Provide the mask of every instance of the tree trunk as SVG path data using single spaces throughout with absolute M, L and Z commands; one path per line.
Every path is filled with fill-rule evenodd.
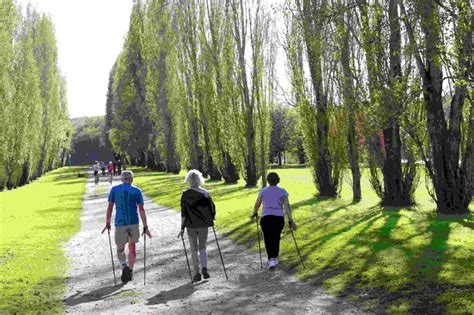
M 138 161 L 138 166 L 145 167 L 148 165 L 148 155 L 146 151 L 140 151 L 139 153 L 139 157 L 137 163 Z
M 46 140 L 44 140 L 41 151 L 41 157 L 39 161 L 37 172 L 37 177 L 41 177 L 43 173 L 44 169 L 44 165 L 46 156 Z
M 22 167 L 22 174 L 18 185 L 21 186 L 22 186 L 28 183 L 29 177 L 29 163 L 27 162 L 25 162 Z
M 243 104 L 245 109 L 246 139 L 247 154 L 245 163 L 246 177 L 245 175 L 246 187 L 255 187 L 257 184 L 257 172 L 256 168 L 255 145 L 254 114 L 254 106 L 253 101 L 250 100 L 250 92 L 247 78 L 246 63 L 245 42 L 246 26 L 244 22 L 244 12 L 242 0 L 240 2 L 240 14 L 235 4 L 233 6 L 235 18 L 234 23 L 234 28 L 235 30 L 234 35 L 236 40 L 239 69 L 243 98 Z M 240 25 L 237 17 L 240 16 Z
M 316 98 L 316 119 L 317 131 L 318 153 L 315 174 L 320 197 L 331 198 L 337 197 L 337 192 L 338 178 L 333 178 L 332 169 L 332 161 L 328 146 L 328 121 L 329 123 L 327 98 L 323 87 L 322 70 L 322 49 L 321 45 L 322 39 L 321 30 L 322 20 L 322 14 L 316 14 L 323 9 L 321 8 L 326 6 L 326 0 L 319 4 L 310 4 L 310 0 L 304 0 L 303 4 L 304 34 L 306 44 L 310 74 Z M 316 8 L 315 5 L 320 5 L 320 8 Z
M 168 112 L 165 116 L 166 127 L 170 129 L 168 131 L 166 134 L 167 156 L 166 157 L 166 171 L 174 174 L 178 174 L 180 172 L 180 168 L 179 159 L 176 153 L 175 148 L 175 138 L 172 121 L 171 113 Z
M 223 167 L 221 170 L 225 183 L 230 184 L 235 184 L 237 183 L 239 179 L 239 175 L 237 170 L 235 166 L 232 162 L 231 157 L 228 152 L 222 152 L 223 159 L 224 163 Z
M 209 130 L 208 127 L 206 117 L 203 106 L 202 101 L 200 101 L 201 107 L 200 105 L 201 119 L 201 123 L 203 130 L 204 139 L 205 153 L 206 168 L 205 169 L 204 176 L 210 175 L 209 176 L 211 180 L 221 180 L 222 178 L 221 174 L 215 166 L 212 156 L 210 146 Z
M 390 53 L 390 82 L 389 91 L 386 91 L 387 96 L 385 104 L 385 110 L 388 117 L 387 121 L 387 125 L 383 130 L 384 140 L 385 158 L 382 170 L 384 178 L 384 193 L 382 201 L 382 206 L 396 206 L 394 207 L 407 206 L 413 204 L 413 200 L 409 193 L 412 183 L 406 182 L 402 175 L 401 154 L 402 143 L 400 137 L 400 126 L 397 118 L 402 108 L 400 101 L 396 95 L 395 90 L 402 77 L 401 60 L 401 38 L 397 0 L 389 0 L 389 7 L 390 37 L 389 47 Z
M 442 67 L 440 60 L 441 53 L 438 45 L 441 41 L 440 34 L 440 25 L 433 22 L 440 19 L 436 1 L 432 0 L 423 1 L 420 11 L 423 31 L 426 37 L 426 49 L 424 50 L 426 66 L 418 59 L 418 63 L 422 78 L 423 86 L 423 93 L 427 114 L 427 127 L 432 150 L 434 178 L 433 178 L 438 214 L 469 214 L 469 203 L 471 199 L 469 192 L 470 184 L 467 180 L 468 176 L 463 169 L 459 167 L 459 140 L 458 135 L 462 113 L 462 108 L 466 91 L 464 86 L 457 86 L 451 106 L 450 123 L 449 131 L 444 115 L 442 93 L 442 84 L 443 80 Z M 465 32 L 463 42 L 466 53 L 471 53 L 472 45 L 472 38 L 470 32 Z M 468 72 L 470 67 L 461 60 L 461 64 Z M 465 0 L 466 11 L 469 7 L 469 3 Z M 469 73 L 462 73 L 467 77 Z
M 168 107 L 169 100 L 167 90 L 167 83 L 168 75 L 167 62 L 166 64 L 167 53 L 165 49 L 160 49 L 159 57 L 158 61 L 159 77 L 157 85 L 158 94 L 155 100 L 157 108 L 157 112 L 160 114 L 163 125 L 163 132 L 166 144 L 165 171 L 177 174 L 180 170 L 179 160 L 175 148 L 175 138 L 172 114 L 171 113 Z
M 361 187 L 360 183 L 361 175 L 359 165 L 359 153 L 354 118 L 356 114 L 353 105 L 355 101 L 354 89 L 352 77 L 352 72 L 350 66 L 350 41 L 348 29 L 345 29 L 345 15 L 343 15 L 338 19 L 339 26 L 343 32 L 343 36 L 341 38 L 342 49 L 341 54 L 341 63 L 343 71 L 343 100 L 347 109 L 348 119 L 348 132 L 347 136 L 348 144 L 348 155 L 350 167 L 352 174 L 352 180 L 353 202 L 359 202 L 361 199 Z

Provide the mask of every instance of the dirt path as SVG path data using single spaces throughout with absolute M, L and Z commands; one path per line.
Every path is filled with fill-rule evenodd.
M 65 246 L 66 254 L 70 261 L 66 291 L 63 296 L 66 313 L 118 313 L 122 314 L 139 313 L 184 313 L 211 313 L 215 314 L 234 313 L 269 313 L 274 314 L 303 313 L 358 314 L 363 313 L 353 306 L 329 296 L 320 289 L 298 280 L 283 270 L 269 271 L 260 269 L 258 253 L 249 253 L 245 247 L 235 245 L 231 241 L 218 237 L 229 277 L 228 282 L 225 278 L 214 238 L 211 231 L 208 246 L 210 279 L 191 286 L 181 241 L 175 237 L 179 231 L 180 219 L 178 212 L 155 204 L 146 197 L 145 203 L 150 229 L 154 235 L 153 239 L 147 241 L 147 285 L 143 285 L 143 238 L 137 246 L 138 253 L 134 273 L 134 280 L 124 286 L 120 284 L 120 272 L 116 270 L 118 286 L 114 286 L 107 233 L 100 234 L 104 224 L 108 192 L 111 186 L 103 178 L 96 193 L 92 178 L 88 180 L 81 220 L 81 230 Z M 114 260 L 117 265 L 116 253 L 114 249 Z

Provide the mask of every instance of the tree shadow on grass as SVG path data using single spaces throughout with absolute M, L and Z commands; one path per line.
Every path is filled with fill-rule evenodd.
M 109 286 L 97 289 L 93 291 L 84 294 L 83 295 L 81 291 L 65 299 L 63 299 L 63 303 L 69 306 L 74 306 L 79 304 L 92 302 L 95 301 L 99 301 L 113 296 L 123 292 L 130 291 L 132 290 L 128 290 L 120 291 L 124 284 L 118 284 L 120 285 Z
M 308 199 L 307 199 L 294 203 L 292 203 L 291 208 L 295 210 L 301 207 L 310 206 L 314 206 L 323 201 L 325 201 L 325 200 L 318 197 L 313 197 Z
M 337 255 L 328 261 L 325 268 L 311 278 L 318 284 L 322 284 L 327 281 L 341 281 L 343 288 L 339 290 L 338 296 L 342 298 L 355 297 L 359 303 L 368 303 L 371 309 L 379 313 L 386 313 L 397 309 L 400 305 L 404 304 L 408 313 L 447 313 L 446 305 L 436 300 L 444 293 L 465 291 L 474 288 L 474 285 L 457 285 L 444 282 L 439 277 L 445 263 L 454 259 L 447 254 L 449 236 L 453 220 L 442 220 L 435 218 L 429 219 L 429 225 L 415 235 L 420 236 L 429 233 L 431 238 L 429 244 L 414 249 L 407 246 L 406 240 L 393 239 L 392 234 L 402 215 L 397 211 L 390 211 L 384 210 L 377 216 L 361 219 L 365 226 L 342 247 L 351 245 L 356 248 L 366 247 L 370 249 L 369 255 L 364 255 L 362 263 L 359 267 L 349 269 L 343 265 L 338 265 L 338 259 Z M 396 275 L 385 272 L 383 258 L 386 251 L 392 249 L 400 251 L 407 263 L 401 273 Z M 385 221 L 381 227 L 376 229 L 371 229 L 374 222 L 383 217 Z M 401 285 L 397 287 L 392 284 L 385 286 L 393 281 L 401 281 Z M 306 248 L 304 252 L 318 249 L 314 248 Z

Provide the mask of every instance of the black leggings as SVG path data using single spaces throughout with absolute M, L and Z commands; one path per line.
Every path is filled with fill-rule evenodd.
M 261 226 L 264 236 L 265 247 L 267 252 L 268 259 L 275 258 L 279 257 L 279 249 L 281 232 L 284 226 L 284 217 L 276 216 L 272 215 L 268 215 L 261 218 L 260 222 Z

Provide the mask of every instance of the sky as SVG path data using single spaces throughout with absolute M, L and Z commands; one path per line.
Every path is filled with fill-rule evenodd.
M 71 118 L 104 115 L 109 74 L 112 67 L 123 46 L 125 36 L 128 30 L 130 14 L 134 0 L 17 0 L 16 2 L 24 7 L 30 1 L 39 11 L 50 15 L 54 24 L 58 50 L 58 61 L 62 74 L 66 76 L 68 95 L 68 110 Z

